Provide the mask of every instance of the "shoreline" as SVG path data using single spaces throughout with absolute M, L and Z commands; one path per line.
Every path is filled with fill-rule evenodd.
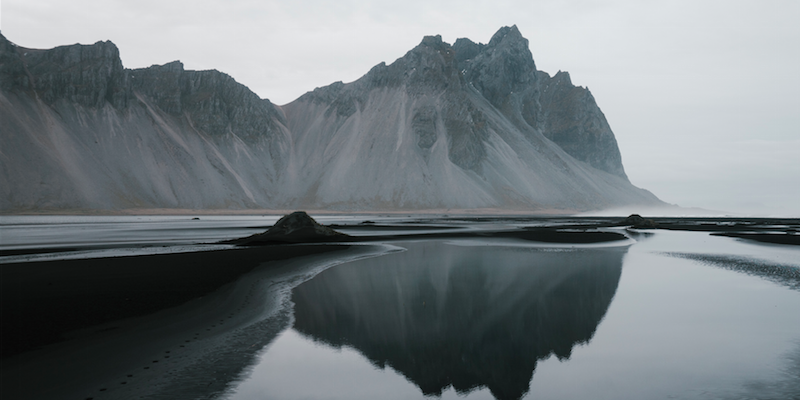
M 130 316 L 68 330 L 63 341 L 49 343 L 1 359 L 4 382 L 0 398 L 44 399 L 57 397 L 85 399 L 157 397 L 168 398 L 184 398 L 193 390 L 206 394 L 223 392 L 253 363 L 259 349 L 265 346 L 289 324 L 291 318 L 288 300 L 292 288 L 332 266 L 355 259 L 380 255 L 389 251 L 387 246 L 295 245 L 283 250 L 283 258 L 264 259 L 252 268 L 200 297 L 138 316 Z M 257 249 L 248 252 L 263 253 L 263 248 Z M 232 249 L 222 255 L 231 258 Z M 151 280 L 159 278 L 150 273 Z
M 195 209 L 173 208 L 127 208 L 129 209 L 106 210 L 66 209 L 10 210 L 0 211 L 0 216 L 76 216 L 135 216 L 204 215 L 271 216 L 280 216 L 289 214 L 299 209 Z M 302 209 L 309 214 L 318 215 L 360 215 L 419 216 L 444 215 L 457 216 L 461 215 L 468 216 L 483 215 L 500 216 L 504 215 L 515 216 L 523 216 L 527 215 L 540 217 L 555 216 L 573 216 L 587 211 L 571 209 L 541 209 L 537 210 L 525 209 L 477 208 L 475 209 L 435 209 L 383 210 L 360 210 L 356 211 L 323 209 Z
M 368 233 L 336 243 L 278 243 L 205 251 L 96 258 L 37 261 L 0 264 L 2 295 L 2 367 L 4 383 L 0 398 L 49 398 L 58 397 L 86 399 L 151 397 L 172 398 L 189 397 L 194 389 L 198 396 L 224 393 L 254 361 L 261 349 L 292 322 L 290 295 L 292 289 L 326 268 L 355 259 L 382 255 L 395 249 L 393 242 L 434 240 L 495 240 L 525 242 L 529 245 L 564 246 L 611 243 L 628 246 L 623 239 L 657 230 L 678 230 L 716 232 L 750 230 L 795 232 L 800 226 L 798 219 L 748 221 L 730 218 L 722 220 L 653 218 L 660 225 L 653 229 L 629 229 L 616 218 L 563 218 L 555 225 L 522 227 L 504 223 L 504 218 L 480 217 L 437 219 L 446 224 L 431 224 L 435 219 L 400 222 L 397 226 L 370 223 L 331 225 L 339 229 L 357 229 Z M 461 230 L 447 227 L 448 219 L 458 227 L 464 221 L 481 222 Z M 786 224 L 777 228 L 775 220 Z
M 339 250 L 347 246 L 313 245 L 288 245 L 256 248 L 243 248 L 194 252 L 99 258 L 54 260 L 0 264 L 3 336 L 0 357 L 6 357 L 60 341 L 64 333 L 117 320 L 144 315 L 175 306 L 211 293 L 226 284 L 234 281 L 263 263 L 290 259 L 305 255 L 318 254 Z
M 158 254 L 129 255 L 112 257 L 23 260 L 0 263 L 0 285 L 3 334 L 0 344 L 0 359 L 63 341 L 66 334 L 119 320 L 151 314 L 202 297 L 239 278 L 264 263 L 338 251 L 355 246 L 374 246 L 403 240 L 506 239 L 544 243 L 586 244 L 627 241 L 628 237 L 618 232 L 588 231 L 560 231 L 553 229 L 495 229 L 472 231 L 443 229 L 425 233 L 410 231 L 400 234 L 387 234 L 382 226 L 365 225 L 357 228 L 373 231 L 371 236 L 346 236 L 339 240 L 315 243 L 305 241 L 267 242 L 233 248 Z M 35 248 L 13 251 L 22 255 L 36 255 L 48 250 Z

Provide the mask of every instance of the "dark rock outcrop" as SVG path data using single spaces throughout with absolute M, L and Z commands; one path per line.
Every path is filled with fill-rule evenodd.
M 109 41 L 98 42 L 93 45 L 74 45 L 57 47 L 49 50 L 26 49 L 14 45 L 0 34 L 0 59 L 4 60 L 0 66 L 0 73 L 3 91 L 18 91 L 34 94 L 50 105 L 61 99 L 87 107 L 101 107 L 107 102 L 118 108 L 126 107 L 130 96 L 126 73 L 122 66 L 117 47 Z
M 634 228 L 647 229 L 656 228 L 658 224 L 654 220 L 645 218 L 638 214 L 632 214 L 621 221 L 621 225 L 628 225 Z
M 320 224 L 304 211 L 296 211 L 292 213 L 284 216 L 276 222 L 276 224 L 265 232 L 248 237 L 235 242 L 240 245 L 257 245 L 281 243 L 333 242 L 347 240 L 350 236 Z

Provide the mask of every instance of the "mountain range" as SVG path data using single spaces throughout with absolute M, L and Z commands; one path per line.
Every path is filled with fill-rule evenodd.
M 588 89 L 574 86 L 567 72 L 550 75 L 536 69 L 527 41 L 514 26 L 501 28 L 486 45 L 462 38 L 450 45 L 437 36 L 426 36 L 420 44 L 391 64 L 381 63 L 353 83 L 338 82 L 310 91 L 289 104 L 278 107 L 220 71 L 187 71 L 179 61 L 138 69 L 124 69 L 116 46 L 109 41 L 42 50 L 19 47 L 0 35 L 0 212 L 79 210 L 163 209 L 298 209 L 350 211 L 472 209 L 530 210 L 592 210 L 629 205 L 664 205 L 651 192 L 633 186 L 627 178 L 614 134 Z

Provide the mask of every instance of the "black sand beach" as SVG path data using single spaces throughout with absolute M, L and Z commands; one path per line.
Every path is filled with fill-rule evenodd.
M 319 237 L 274 237 L 258 242 L 250 240 L 231 240 L 226 243 L 243 245 L 238 248 L 225 250 L 88 259 L 80 259 L 0 264 L 2 295 L 2 318 L 3 334 L 0 356 L 5 357 L 62 340 L 64 333 L 124 318 L 144 315 L 201 297 L 236 279 L 262 263 L 339 250 L 347 246 L 333 246 L 329 244 L 392 242 L 397 240 L 478 239 L 501 238 L 547 243 L 587 244 L 608 242 L 628 239 L 623 233 L 602 229 L 626 226 L 626 219 L 616 218 L 568 217 L 547 218 L 454 216 L 445 218 L 421 219 L 400 225 L 381 225 L 371 221 L 352 225 L 339 224 L 330 226 L 345 232 L 354 228 L 370 234 L 355 236 Z M 654 218 L 654 225 L 643 229 L 657 229 L 699 231 L 744 239 L 783 244 L 800 244 L 800 219 Z M 472 224 L 493 224 L 510 220 L 521 222 L 539 221 L 552 226 L 540 226 L 517 228 L 466 230 L 459 225 Z M 3 255 L 39 254 L 55 251 L 51 249 L 5 250 Z M 57 249 L 64 252 L 77 249 Z
M 655 225 L 624 233 L 632 226 L 620 218 L 465 217 L 423 218 L 401 224 L 362 223 L 334 225 L 340 232 L 359 231 L 361 236 L 341 236 L 333 240 L 269 240 L 224 250 L 119 257 L 0 263 L 3 387 L 3 398 L 59 398 L 57 391 L 76 394 L 74 398 L 124 398 L 158 392 L 162 398 L 203 387 L 203 397 L 226 390 L 226 385 L 250 363 L 254 353 L 243 349 L 264 347 L 290 320 L 281 298 L 255 300 L 255 296 L 274 296 L 270 285 L 278 285 L 284 292 L 311 276 L 309 268 L 335 264 L 349 258 L 376 255 L 389 251 L 380 244 L 411 240 L 482 239 L 507 239 L 546 243 L 585 244 L 630 240 L 629 236 L 650 229 L 684 230 L 722 233 L 748 240 L 765 235 L 782 235 L 797 239 L 800 220 L 653 218 Z M 143 380 L 133 381 L 143 373 L 153 379 L 158 372 L 159 386 Z M 27 249 L 8 254 L 38 254 L 48 249 Z M 108 373 L 86 377 L 101 364 Z M 508 223 L 537 225 L 524 227 L 495 227 Z M 106 382 L 112 381 L 126 390 L 110 388 Z M 157 369 L 174 362 L 170 370 Z
M 332 265 L 352 259 L 379 254 L 387 250 L 381 246 L 313 245 L 289 245 L 194 253 L 32 263 L 24 274 L 24 265 L 2 265 L 18 273 L 14 277 L 19 286 L 4 276 L 3 307 L 3 339 L 7 353 L 2 360 L 2 398 L 50 399 L 55 398 L 203 398 L 221 393 L 252 363 L 257 351 L 267 345 L 289 322 L 288 292 L 293 287 Z M 43 294 L 49 280 L 38 283 L 37 276 L 53 271 L 61 280 L 54 280 L 55 293 Z M 14 287 L 10 294 L 4 287 Z
M 209 293 L 245 274 L 260 264 L 301 256 L 340 250 L 347 247 L 318 245 L 292 246 L 279 246 L 243 248 L 228 250 L 106 258 L 48 261 L 32 263 L 0 264 L 2 295 L 2 358 L 62 340 L 64 333 L 125 318 L 145 315 L 162 309 L 176 306 Z

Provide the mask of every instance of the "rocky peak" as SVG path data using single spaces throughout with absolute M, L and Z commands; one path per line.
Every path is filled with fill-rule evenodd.
M 627 179 L 621 160 L 621 155 L 614 135 L 604 115 L 596 103 L 589 89 L 573 86 L 569 73 L 560 71 L 554 77 L 540 80 L 540 103 L 542 107 L 539 114 L 544 123 L 543 134 L 573 157 L 598 169 L 615 175 Z
M 451 67 L 455 58 L 455 53 L 451 46 L 442 40 L 441 35 L 434 36 L 425 36 L 419 45 L 407 53 L 401 60 L 406 59 L 410 61 L 414 61 L 421 62 L 423 67 L 430 66 L 425 63 L 434 64 L 438 64 L 441 68 Z M 410 67 L 417 67 L 421 65 L 411 63 Z
M 467 38 L 460 38 L 455 41 L 453 48 L 456 54 L 456 58 L 459 66 L 459 68 L 463 69 L 462 64 L 470 60 L 480 53 L 485 45 L 481 43 L 476 43 Z
M 559 70 L 551 79 L 552 84 L 564 85 L 568 85 L 573 86 L 572 81 L 571 83 L 571 78 L 568 72 Z
M 454 50 L 449 44 L 443 41 L 440 35 L 424 37 L 420 44 L 390 66 L 394 74 L 402 76 L 409 92 L 413 94 L 439 92 L 448 88 L 457 87 L 460 81 Z
M 438 50 L 449 48 L 449 45 L 443 42 L 441 35 L 427 35 L 429 36 L 424 36 L 419 46 L 423 46 L 428 47 L 435 48 Z
M 425 93 L 440 92 L 459 83 L 459 76 L 454 51 L 450 45 L 442 40 L 440 35 L 424 37 L 421 43 L 390 65 L 382 63 L 373 68 L 366 76 L 355 83 L 364 90 L 363 85 L 367 85 L 366 89 L 405 86 L 407 91 L 412 95 Z
M 110 41 L 99 41 L 91 45 L 87 45 L 77 44 L 57 47 L 43 52 L 31 52 L 27 58 L 28 64 L 39 64 L 43 62 L 58 63 L 65 69 L 71 68 L 77 65 L 90 64 L 102 64 L 121 71 L 122 67 L 118 48 Z
M 626 178 L 616 140 L 605 118 L 588 90 L 573 85 L 568 73 L 560 71 L 551 78 L 545 73 L 537 71 L 527 40 L 520 33 L 516 26 L 500 28 L 486 45 L 476 44 L 466 39 L 459 39 L 454 47 L 460 70 L 464 71 L 465 79 L 514 124 L 531 138 L 541 134 L 555 143 L 571 156 L 598 169 Z
M 35 91 L 39 98 L 50 104 L 62 99 L 87 107 L 100 107 L 107 102 L 116 107 L 123 107 L 127 105 L 128 93 L 126 89 L 126 75 L 119 56 L 119 49 L 111 41 L 99 41 L 92 45 L 82 45 L 78 44 L 58 47 L 48 50 L 27 49 L 13 45 L 3 36 L 1 46 L 3 53 L 3 85 L 5 90 Z
M 276 123 L 283 123 L 283 115 L 269 102 L 264 102 L 254 93 L 228 75 L 215 70 L 203 71 L 187 71 L 180 61 L 133 70 L 123 69 L 117 46 L 109 41 L 100 41 L 92 45 L 69 45 L 46 50 L 27 49 L 16 46 L 0 35 L 0 86 L 4 91 L 22 93 L 39 98 L 51 105 L 59 102 L 97 109 L 110 105 L 119 110 L 125 110 L 135 95 L 142 95 L 151 99 L 163 112 L 179 118 L 188 117 L 193 126 L 212 135 L 222 135 L 231 132 L 243 138 L 258 138 L 278 129 Z
M 461 86 L 461 79 L 456 58 L 456 52 L 451 45 L 443 41 L 441 35 L 425 36 L 419 44 L 393 63 L 388 65 L 384 62 L 375 66 L 364 76 L 351 84 L 336 82 L 326 87 L 318 88 L 301 96 L 297 101 L 306 101 L 332 104 L 337 114 L 343 117 L 348 117 L 356 111 L 356 104 L 365 101 L 367 93 L 376 88 L 397 87 L 403 86 L 412 95 L 439 93 L 449 88 L 457 88 Z
M 498 108 L 502 108 L 512 92 L 519 92 L 533 84 L 536 79 L 536 67 L 529 49 L 527 39 L 523 38 L 516 27 L 516 26 L 501 28 L 492 38 L 488 44 L 482 47 L 480 52 L 470 59 L 470 63 L 466 63 L 461 67 L 465 71 L 466 79 L 489 101 Z M 470 48 L 467 44 L 464 48 Z
M 168 72 L 173 72 L 180 73 L 184 71 L 184 67 L 183 63 L 178 60 L 159 66 L 154 64 L 151 68 L 161 69 Z
M 365 76 L 350 84 L 338 82 L 305 94 L 297 100 L 331 104 L 326 114 L 336 113 L 339 117 L 347 118 L 355 113 L 359 107 L 365 103 L 371 90 L 380 88 L 404 86 L 406 91 L 412 95 L 439 93 L 447 89 L 460 87 L 461 83 L 453 48 L 447 43 L 443 41 L 440 35 L 424 37 L 421 43 L 390 65 L 382 62 L 371 69 Z
M 10 91 L 14 89 L 29 90 L 32 84 L 31 79 L 25 69 L 24 64 L 18 51 L 18 47 L 7 39 L 0 32 L 0 88 L 4 91 Z
M 142 69 L 130 70 L 132 89 L 153 99 L 162 110 L 174 116 L 186 116 L 191 119 L 194 126 L 212 135 L 223 135 L 231 131 L 241 137 L 254 139 L 277 129 L 275 121 L 282 122 L 282 116 L 269 101 L 265 102 L 245 86 L 237 82 L 230 76 L 215 70 L 198 71 L 186 70 L 180 60 L 162 65 L 156 65 Z
M 528 47 L 528 41 L 521 34 L 516 25 L 512 25 L 511 27 L 501 27 L 493 36 L 490 40 L 488 46 L 497 46 L 504 42 L 504 43 L 522 46 L 527 49 Z

